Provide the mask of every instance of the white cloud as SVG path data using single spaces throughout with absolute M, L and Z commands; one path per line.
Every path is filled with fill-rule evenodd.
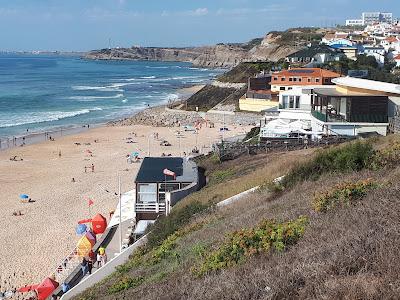
M 273 4 L 262 8 L 243 8 L 225 9 L 221 8 L 216 11 L 216 15 L 226 15 L 237 16 L 253 14 L 263 14 L 272 13 L 285 12 L 293 9 L 293 7 L 280 5 Z
M 172 12 L 164 10 L 161 14 L 162 17 L 177 16 L 204 16 L 208 14 L 209 12 L 208 8 L 198 8 L 194 10 L 180 11 L 178 11 Z
M 203 16 L 208 14 L 208 9 L 206 8 L 197 8 L 197 9 L 193 11 L 189 11 L 189 15 L 198 16 Z

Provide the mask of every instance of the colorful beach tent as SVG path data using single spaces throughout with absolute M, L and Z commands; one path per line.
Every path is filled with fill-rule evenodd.
M 58 287 L 59 283 L 54 280 L 50 278 L 47 278 L 43 280 L 43 281 L 36 289 L 38 300 L 44 300 L 52 294 L 54 290 Z
M 76 232 L 78 235 L 85 234 L 83 233 L 87 232 L 87 226 L 84 224 L 79 224 L 76 228 Z
M 90 231 L 88 231 L 89 232 L 86 232 L 85 236 L 91 243 L 93 247 L 96 242 L 96 238 L 95 234 Z
M 87 257 L 89 254 L 91 250 L 93 245 L 91 241 L 85 236 L 78 240 L 77 247 L 76 246 L 77 254 L 81 257 Z
M 96 214 L 92 219 L 87 219 L 79 221 L 78 224 L 82 224 L 91 222 L 92 224 L 92 230 L 94 234 L 102 234 L 106 230 L 107 224 L 106 218 L 100 214 Z
M 20 194 L 20 198 L 23 199 L 28 199 L 29 197 L 29 195 L 25 194 Z
M 97 214 L 92 220 L 92 225 L 93 233 L 96 234 L 102 234 L 106 230 L 107 224 L 106 218 L 100 214 Z
M 37 295 L 37 299 L 40 300 L 44 300 L 52 294 L 54 290 L 58 287 L 59 283 L 54 280 L 50 278 L 46 278 L 38 285 L 32 285 L 23 287 L 17 290 L 19 292 L 23 293 L 33 291 L 35 291 Z

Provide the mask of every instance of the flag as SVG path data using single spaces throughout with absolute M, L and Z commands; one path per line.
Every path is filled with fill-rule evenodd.
M 89 207 L 94 204 L 93 200 L 91 199 L 88 200 L 88 205 Z
M 164 169 L 163 172 L 163 174 L 169 176 L 173 176 L 175 180 L 176 176 L 175 172 L 172 171 L 168 169 Z

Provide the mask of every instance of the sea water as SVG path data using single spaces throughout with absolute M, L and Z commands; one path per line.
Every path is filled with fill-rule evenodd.
M 128 116 L 147 107 L 178 99 L 177 89 L 188 86 L 207 83 L 222 71 L 194 67 L 188 63 L 137 61 L 98 61 L 84 60 L 79 57 L 54 55 L 41 55 L 1 54 L 0 59 L 0 139 L 40 132 L 50 131 L 62 128 L 81 127 L 86 124 L 98 124 Z

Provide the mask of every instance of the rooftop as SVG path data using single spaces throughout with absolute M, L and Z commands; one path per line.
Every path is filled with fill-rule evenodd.
M 143 160 L 137 175 L 135 182 L 149 183 L 162 182 L 166 181 L 170 182 L 174 181 L 179 182 L 196 182 L 198 179 L 198 175 L 197 166 L 195 162 L 178 157 L 145 157 Z M 174 172 L 177 175 L 175 180 L 170 176 L 165 176 L 163 173 L 164 168 Z
M 383 93 L 387 93 L 396 94 L 400 95 L 400 85 L 396 84 L 370 80 L 350 77 L 339 77 L 341 78 L 336 78 L 332 80 L 333 83 L 337 85 L 361 89 L 381 92 Z
M 351 91 L 353 92 L 344 93 L 336 89 L 328 88 L 315 88 L 314 91 L 316 94 L 324 96 L 339 97 L 374 97 L 385 96 L 383 92 L 382 95 L 371 94 L 369 93 L 355 92 Z
M 287 56 L 288 57 L 313 57 L 317 54 L 322 53 L 334 54 L 337 52 L 336 51 L 328 46 L 324 45 L 313 45 L 313 46 L 305 48 Z
M 317 68 L 292 68 L 294 69 L 284 70 L 280 71 L 282 72 L 273 73 L 273 75 L 286 76 L 297 76 L 318 77 L 340 77 L 341 75 L 337 73 L 328 70 Z

